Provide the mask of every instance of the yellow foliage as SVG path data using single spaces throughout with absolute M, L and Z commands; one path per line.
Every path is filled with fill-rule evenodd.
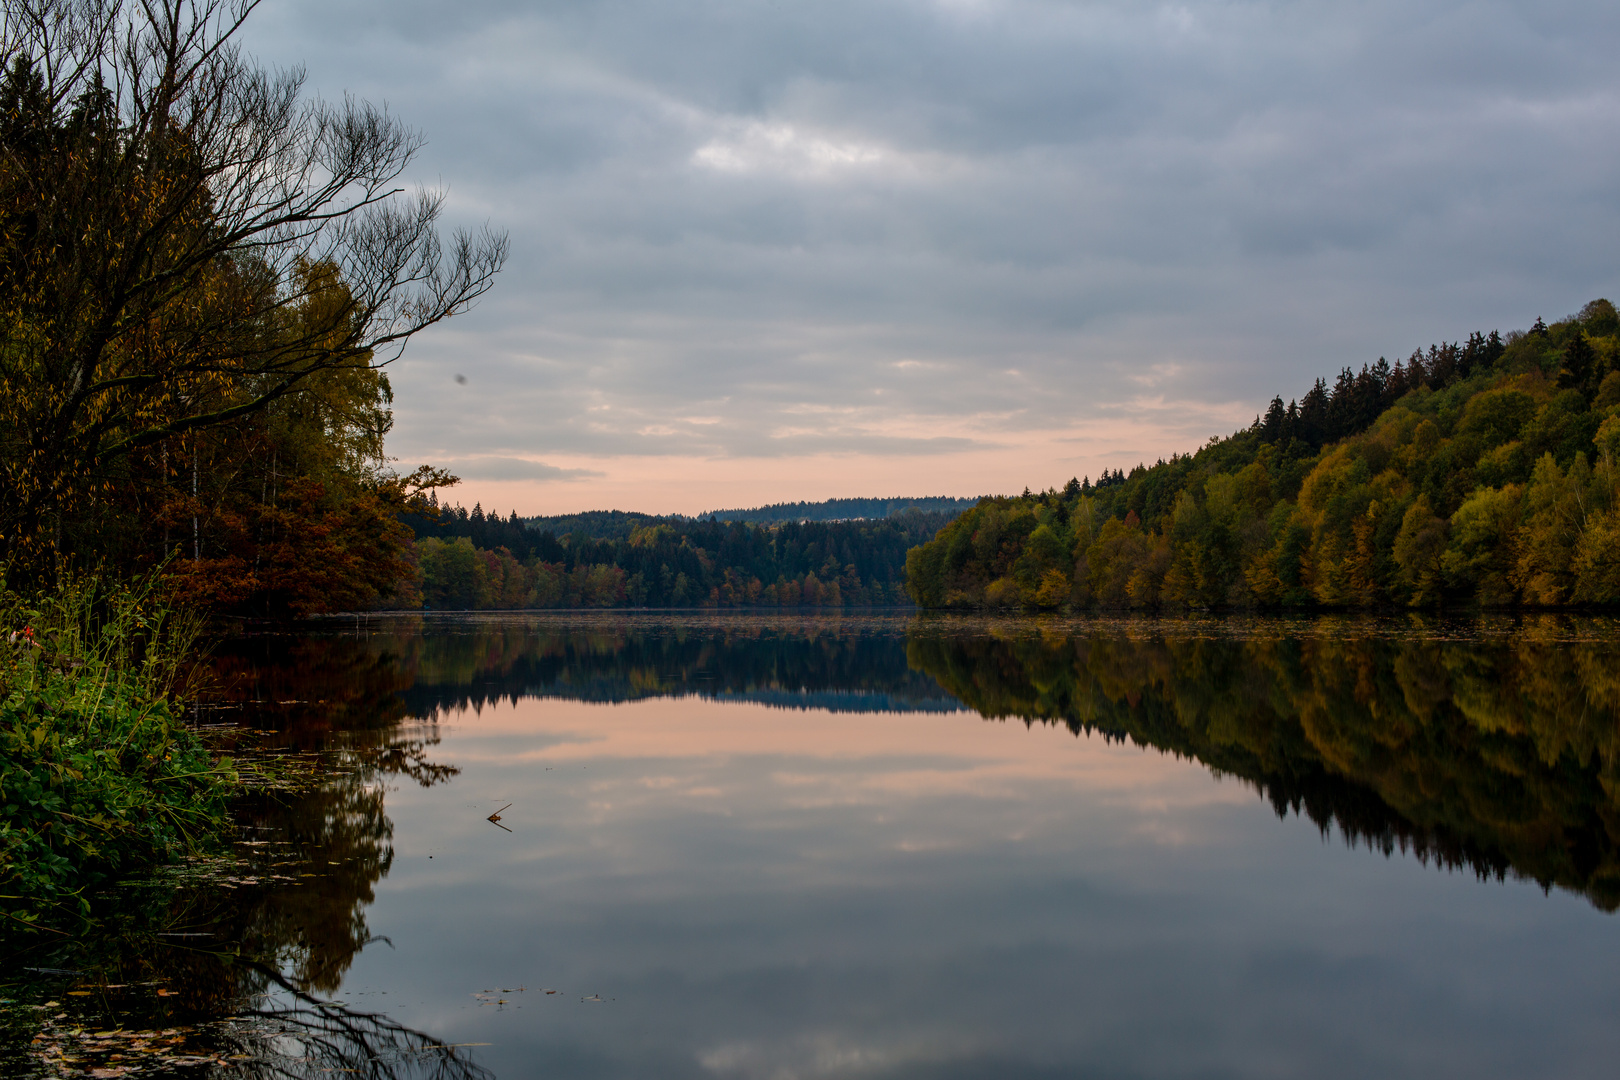
M 1065 604 L 1070 600 L 1071 583 L 1068 575 L 1060 569 L 1055 568 L 1046 571 L 1041 578 L 1039 588 L 1035 596 L 1036 605 L 1046 608 L 1055 608 Z

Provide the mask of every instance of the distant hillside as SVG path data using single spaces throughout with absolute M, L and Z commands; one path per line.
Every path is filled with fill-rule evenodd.
M 918 498 L 838 498 L 817 502 L 778 503 L 756 508 L 712 511 L 698 515 L 699 520 L 738 521 L 759 524 L 811 521 L 879 520 L 913 508 L 921 512 L 957 514 L 978 504 L 979 498 L 922 497 Z
M 676 523 L 687 519 L 680 515 L 662 516 L 616 510 L 584 512 L 572 515 L 538 516 L 523 519 L 525 528 L 539 532 L 549 532 L 558 537 L 575 534 L 595 540 L 627 540 L 636 529 L 662 523 Z
M 984 501 L 907 556 L 907 583 L 914 598 L 925 607 L 1351 607 L 1453 603 L 1532 606 L 1620 604 L 1620 314 L 1608 300 L 1595 300 L 1573 317 L 1506 336 L 1473 334 L 1466 343 L 1440 344 L 1391 367 L 1386 361 L 1341 373 L 1332 387 L 1319 378 L 1301 400 L 1285 407 L 1279 397 L 1252 426 L 1186 455 L 1023 497 Z
M 907 550 L 927 541 L 956 516 L 953 511 L 928 511 L 912 506 L 879 520 L 750 522 L 664 517 L 612 511 L 548 518 L 522 518 L 455 506 L 402 516 L 416 534 L 417 593 L 394 597 L 395 605 L 439 610 L 602 607 L 827 607 L 909 604 L 902 582 Z
M 823 501 L 774 504 L 754 509 L 714 511 L 691 517 L 679 514 L 657 515 L 618 510 L 591 511 L 568 515 L 521 517 L 514 512 L 504 520 L 497 511 L 486 514 L 480 505 L 472 509 L 446 504 L 438 522 L 411 513 L 404 518 L 419 538 L 469 536 L 480 548 L 506 547 L 521 559 L 535 553 L 549 559 L 556 557 L 549 537 L 558 540 L 568 536 L 596 541 L 628 541 L 637 530 L 664 524 L 678 529 L 701 522 L 739 522 L 762 525 L 808 522 L 866 521 L 886 520 L 904 512 L 950 518 L 978 504 L 978 498 L 927 497 L 923 498 L 846 498 Z

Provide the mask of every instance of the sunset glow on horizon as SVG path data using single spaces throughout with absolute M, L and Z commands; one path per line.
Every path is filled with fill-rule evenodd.
M 386 447 L 404 469 L 431 463 L 463 477 L 451 501 L 532 515 L 607 509 L 679 514 L 835 497 L 1013 494 L 1194 451 L 1339 372 L 1494 329 L 1507 333 L 1620 293 L 1610 239 L 1619 224 L 1616 96 L 1620 79 L 1604 48 L 1620 16 L 1601 4 L 1529 11 L 1458 4 L 1163 7 L 1120 2 L 832 3 L 803 8 L 748 3 L 537 6 L 473 0 L 449 18 L 424 4 L 280 2 L 260 9 L 243 43 L 259 61 L 305 69 L 310 93 L 383 102 L 427 139 L 406 181 L 446 192 L 445 223 L 508 232 L 512 256 L 475 309 L 420 334 L 390 371 L 395 422 Z

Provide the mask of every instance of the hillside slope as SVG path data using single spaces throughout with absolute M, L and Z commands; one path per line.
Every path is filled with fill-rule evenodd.
M 1040 608 L 1222 606 L 1237 607 L 1426 605 L 1446 600 L 1501 605 L 1613 604 L 1620 601 L 1620 322 L 1612 303 L 1598 299 L 1567 319 L 1506 337 L 1473 335 L 1466 344 L 1433 347 L 1392 368 L 1385 363 L 1342 374 L 1331 389 L 1319 379 L 1304 399 L 1285 408 L 1279 398 L 1253 426 L 1171 461 L 1023 497 L 986 499 L 907 555 L 907 589 L 926 607 L 1020 606 Z
M 929 513 L 958 513 L 976 506 L 978 499 L 937 496 L 916 498 L 835 498 L 817 502 L 778 503 L 755 508 L 711 511 L 698 515 L 700 520 L 739 521 L 757 524 L 775 524 L 789 522 L 864 520 L 880 520 L 911 510 Z

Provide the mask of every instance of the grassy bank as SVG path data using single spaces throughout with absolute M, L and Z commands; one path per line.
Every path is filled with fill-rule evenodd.
M 86 891 L 126 874 L 215 846 L 228 828 L 226 798 L 238 779 L 229 759 L 216 761 L 185 723 L 179 700 L 201 622 L 171 608 L 153 583 L 113 586 L 83 577 L 38 597 L 22 597 L 0 586 L 0 913 L 13 931 L 86 910 Z

